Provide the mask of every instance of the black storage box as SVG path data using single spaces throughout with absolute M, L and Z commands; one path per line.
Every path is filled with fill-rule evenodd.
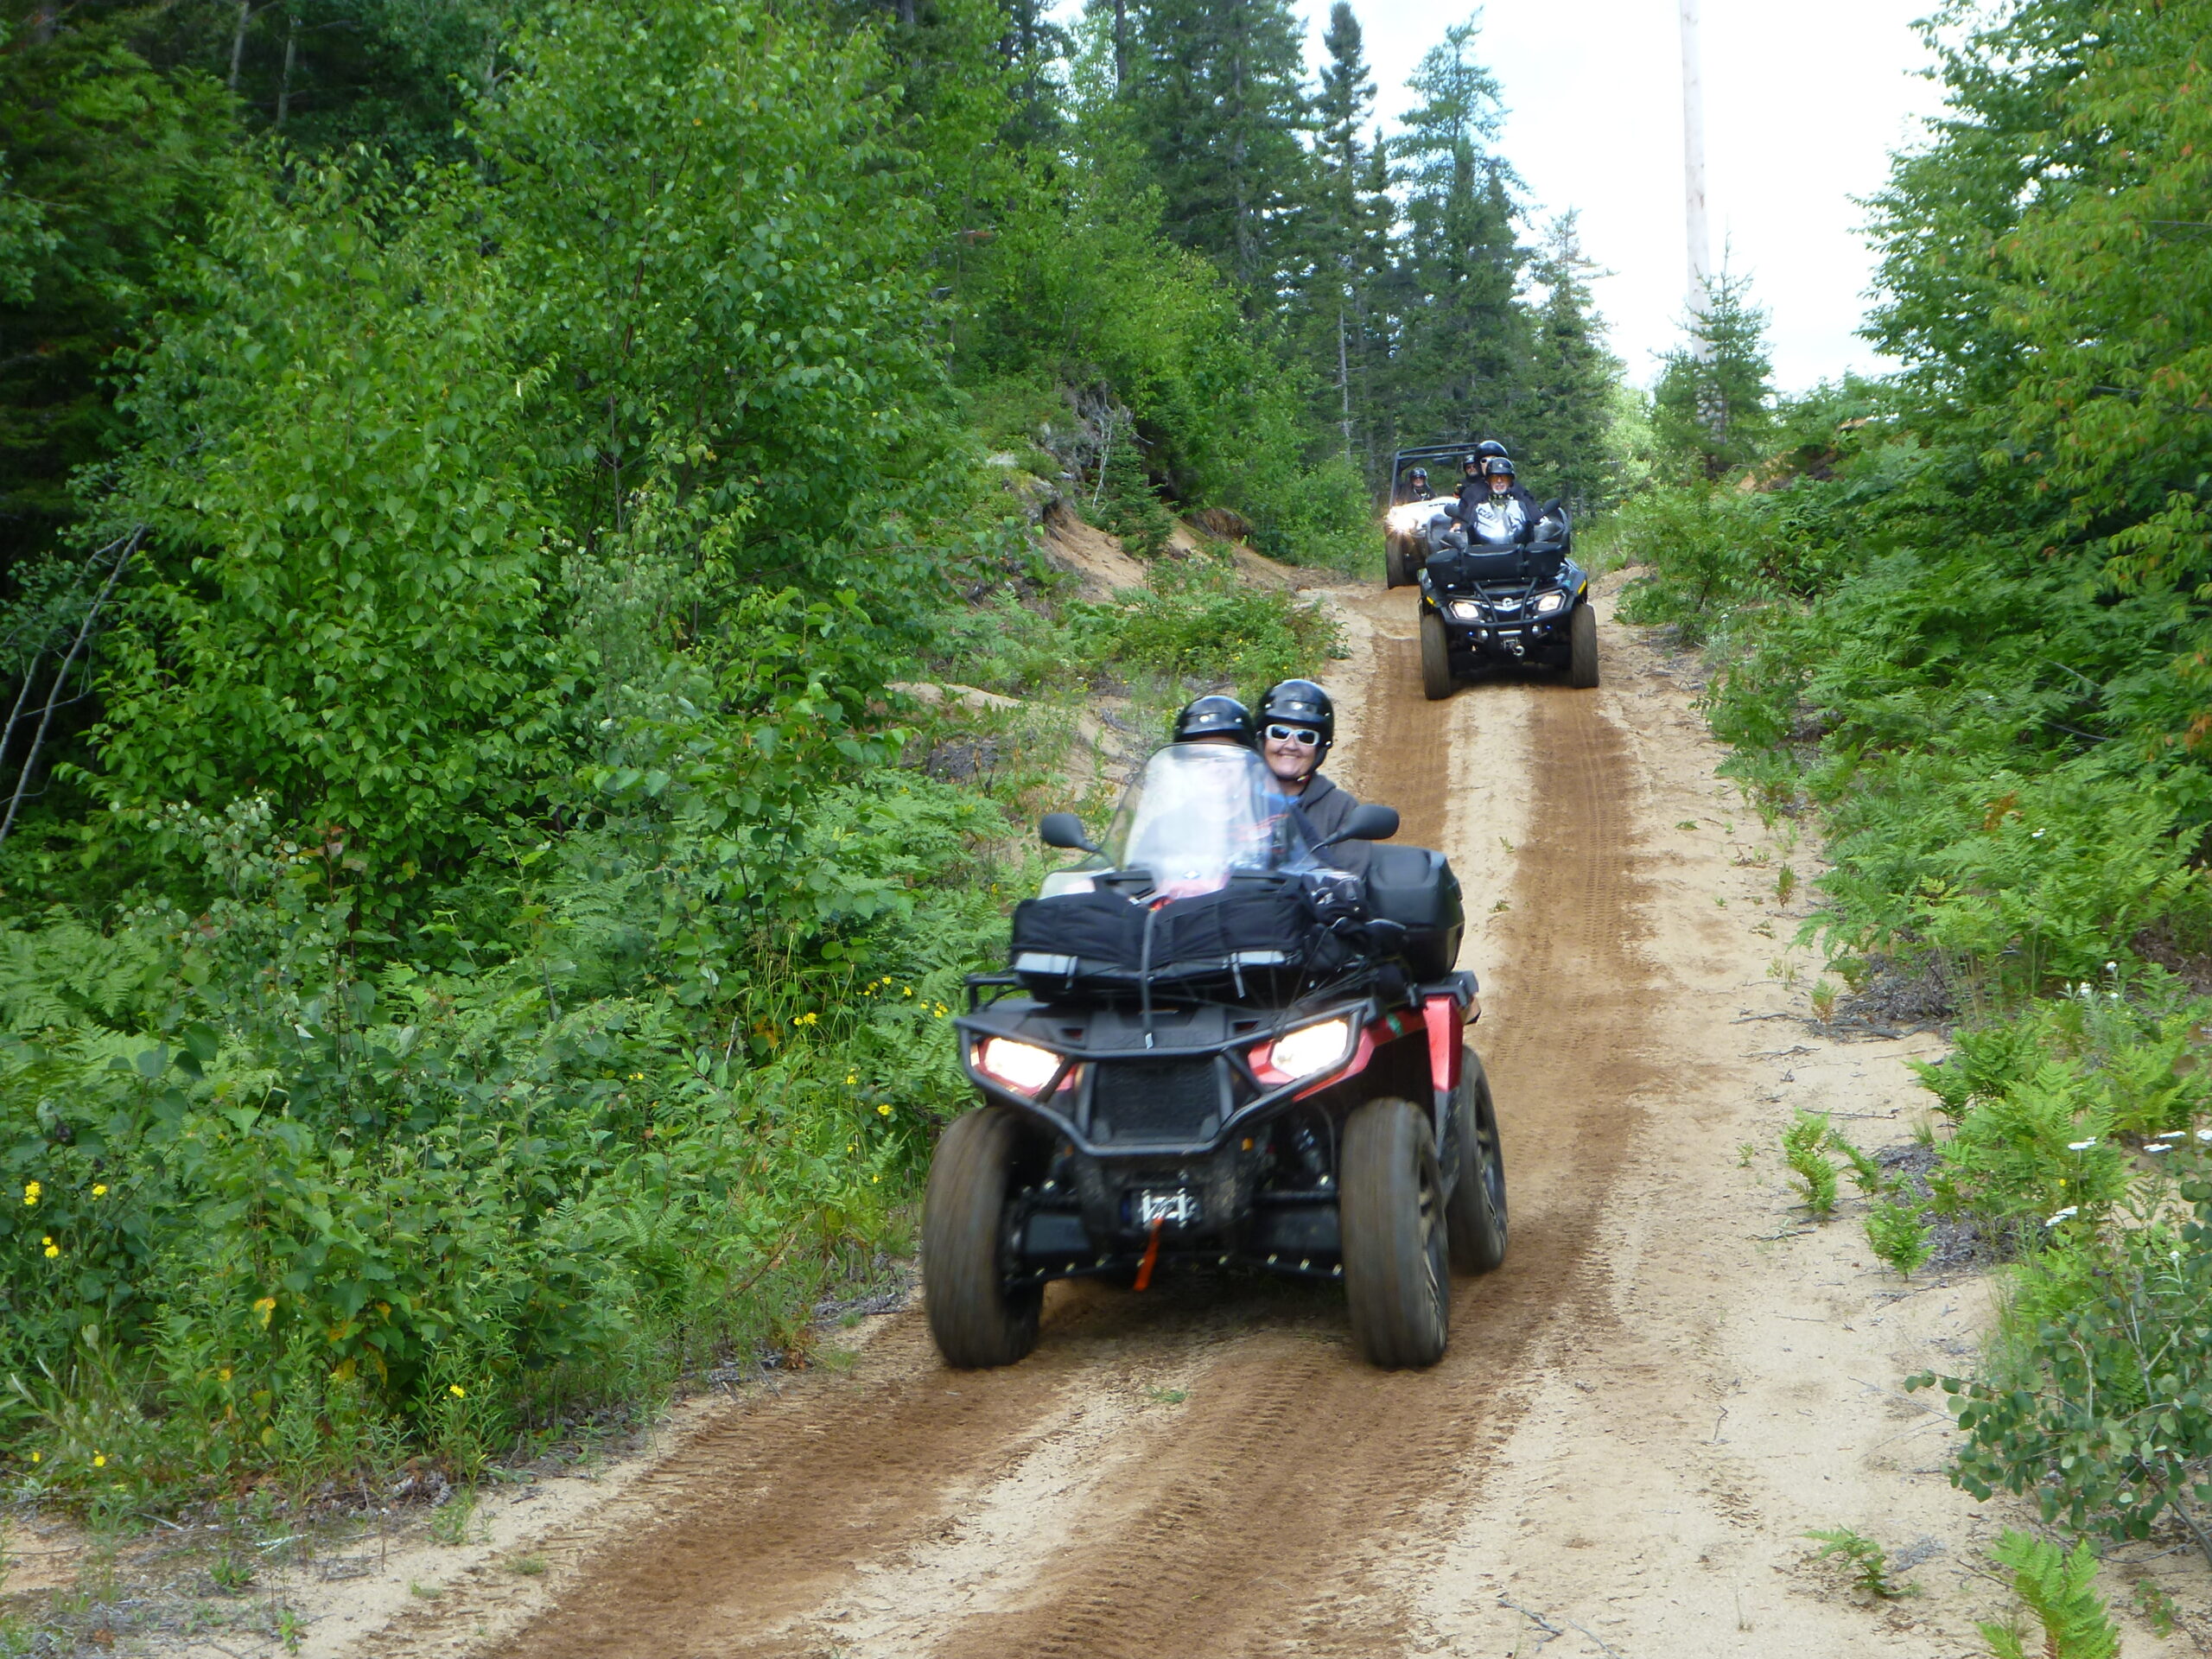
M 1444 855 L 1425 848 L 1376 843 L 1373 848 L 1365 881 L 1370 913 L 1378 918 L 1398 923 L 1408 931 L 1403 954 L 1416 979 L 1424 982 L 1441 980 L 1454 970 L 1464 931 L 1464 912 L 1460 887 Z
M 1523 550 L 1516 547 L 1448 549 L 1432 556 L 1426 564 L 1433 584 L 1447 591 L 1466 591 L 1478 582 L 1518 579 L 1523 574 Z

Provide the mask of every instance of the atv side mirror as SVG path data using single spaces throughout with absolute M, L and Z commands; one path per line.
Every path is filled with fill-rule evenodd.
M 1563 512 L 1564 503 L 1562 499 L 1554 498 L 1544 505 L 1538 516 L 1541 518 Z
M 1101 849 L 1088 838 L 1078 818 L 1073 813 L 1055 812 L 1046 815 L 1039 823 L 1039 832 L 1043 843 L 1051 848 L 1097 854 Z
M 1357 807 L 1342 830 L 1320 844 L 1325 848 L 1346 841 L 1377 841 L 1389 839 L 1397 834 L 1401 823 L 1400 815 L 1395 808 L 1370 803 Z

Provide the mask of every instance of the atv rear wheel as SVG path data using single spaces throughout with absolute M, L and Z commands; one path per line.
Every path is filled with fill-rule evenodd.
M 1593 689 L 1599 684 L 1597 632 L 1594 613 L 1586 597 L 1573 612 L 1569 623 L 1570 683 L 1573 689 Z
M 1038 1339 L 1041 1287 L 1009 1289 L 1006 1281 L 1010 1249 L 1007 1196 L 1023 1131 L 1020 1122 L 1006 1109 L 985 1106 L 955 1121 L 938 1144 L 928 1177 L 923 1222 L 923 1284 L 927 1320 L 934 1340 L 945 1362 L 958 1369 L 980 1369 L 1014 1363 L 1032 1351 Z
M 1441 619 L 1433 612 L 1423 612 L 1420 623 L 1422 683 L 1425 697 L 1430 701 L 1442 701 L 1452 695 L 1453 684 L 1446 635 Z
M 1410 584 L 1414 579 L 1408 572 L 1407 547 L 1406 539 L 1395 531 L 1386 536 L 1385 562 L 1386 588 L 1395 588 Z
M 1446 1206 L 1451 1267 L 1457 1272 L 1477 1274 L 1495 1269 L 1504 1261 L 1509 1236 L 1505 1179 L 1494 1106 L 1484 1069 L 1472 1048 L 1464 1048 L 1460 1084 L 1454 1099 L 1459 1164 L 1459 1175 Z
M 1436 1151 L 1427 1117 L 1406 1100 L 1383 1099 L 1369 1103 L 1350 1116 L 1343 1137 L 1340 1203 L 1343 1262 L 1354 1346 L 1365 1360 L 1384 1369 L 1430 1366 L 1443 1355 L 1448 1338 L 1447 1224 Z

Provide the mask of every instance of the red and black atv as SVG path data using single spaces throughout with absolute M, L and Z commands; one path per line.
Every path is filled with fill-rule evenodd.
M 947 1362 L 965 1368 L 1019 1361 L 1036 1344 L 1043 1287 L 1052 1279 L 1095 1276 L 1143 1287 L 1166 1268 L 1240 1265 L 1344 1283 L 1355 1345 L 1375 1365 L 1427 1366 L 1447 1342 L 1449 1272 L 1493 1269 L 1507 1249 L 1506 1192 L 1495 1111 L 1482 1066 L 1464 1035 L 1478 1012 L 1473 976 L 1453 970 L 1464 922 L 1458 883 L 1440 854 L 1413 847 L 1347 846 L 1339 869 L 1255 755 L 1238 747 L 1191 742 L 1154 755 L 1098 849 L 1071 814 L 1052 814 L 1040 827 L 1046 844 L 1094 855 L 1016 908 L 1010 972 L 972 976 L 958 1029 L 964 1064 L 986 1103 L 952 1124 L 938 1148 L 925 1201 L 923 1275 L 929 1326 Z M 1376 842 L 1396 832 L 1394 810 L 1361 806 L 1338 842 Z

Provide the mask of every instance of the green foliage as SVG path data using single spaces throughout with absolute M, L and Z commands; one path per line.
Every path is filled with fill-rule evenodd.
M 1725 267 L 1707 285 L 1705 305 L 1688 318 L 1689 343 L 1669 355 L 1655 394 L 1655 428 L 1662 448 L 1687 476 L 1713 480 L 1764 454 L 1771 428 L 1773 392 L 1770 357 L 1764 336 L 1770 314 L 1751 301 L 1748 279 L 1732 275 Z
M 2085 1540 L 2069 1554 L 2054 1542 L 2008 1529 L 1990 1552 L 1998 1564 L 2014 1571 L 2014 1590 L 2041 1627 L 2044 1659 L 2114 1659 L 2120 1651 L 2120 1637 L 2094 1589 L 2098 1560 Z M 1986 1623 L 1979 1627 L 1997 1659 L 2028 1659 L 2024 1637 L 2017 1629 Z
M 2212 1340 L 2204 1316 L 2212 1301 L 2212 1185 L 2201 1154 L 2170 1150 L 2163 1158 L 2187 1160 L 2177 1178 L 2186 1218 L 2168 1220 L 2158 1203 L 2172 1191 L 2162 1186 L 2139 1201 L 2146 1218 L 2108 1232 L 2067 1224 L 2061 1244 L 2031 1258 L 2020 1268 L 1984 1376 L 1940 1378 L 1968 1438 L 1952 1478 L 1980 1498 L 2000 1490 L 2034 1496 L 2046 1521 L 2116 1538 L 2143 1538 L 2169 1510 L 2201 1529 L 2201 1507 L 2212 1499 Z M 1923 1374 L 1915 1387 L 1940 1380 Z
M 102 458 L 118 435 L 102 378 L 112 353 L 166 297 L 168 254 L 176 238 L 194 237 L 210 207 L 228 124 L 219 88 L 196 77 L 164 75 L 132 47 L 126 19 L 72 16 L 64 27 L 24 31 L 0 26 L 0 572 L 48 546 L 58 530 L 76 516 L 67 492 L 71 470 Z
M 1281 678 L 1317 675 L 1338 647 L 1338 630 L 1318 601 L 1302 601 L 1285 589 L 1245 589 L 1236 579 L 1233 566 L 1194 559 L 1181 569 L 1162 569 L 1153 588 L 1111 605 L 1071 607 L 1080 649 L 1096 664 L 1116 660 L 1157 672 L 1172 680 L 1209 685 L 1230 684 L 1251 694 Z
M 1846 1573 L 1853 1586 L 1876 1601 L 1897 1600 L 1913 1592 L 1913 1586 L 1893 1578 L 1885 1552 L 1878 1543 L 1850 1528 L 1808 1530 L 1802 1535 L 1822 1543 L 1818 1558 L 1834 1560 Z
M 1840 1131 L 1830 1128 L 1824 1143 L 1828 1148 L 1841 1154 L 1849 1164 L 1854 1181 L 1863 1193 L 1870 1197 L 1877 1195 L 1884 1187 L 1884 1177 L 1878 1163 Z
M 1802 1184 L 1808 1209 L 1815 1220 L 1825 1220 L 1833 1213 L 1837 1198 L 1837 1168 L 1824 1149 L 1830 1134 L 1827 1116 L 1800 1110 L 1780 1138 L 1785 1164 Z

